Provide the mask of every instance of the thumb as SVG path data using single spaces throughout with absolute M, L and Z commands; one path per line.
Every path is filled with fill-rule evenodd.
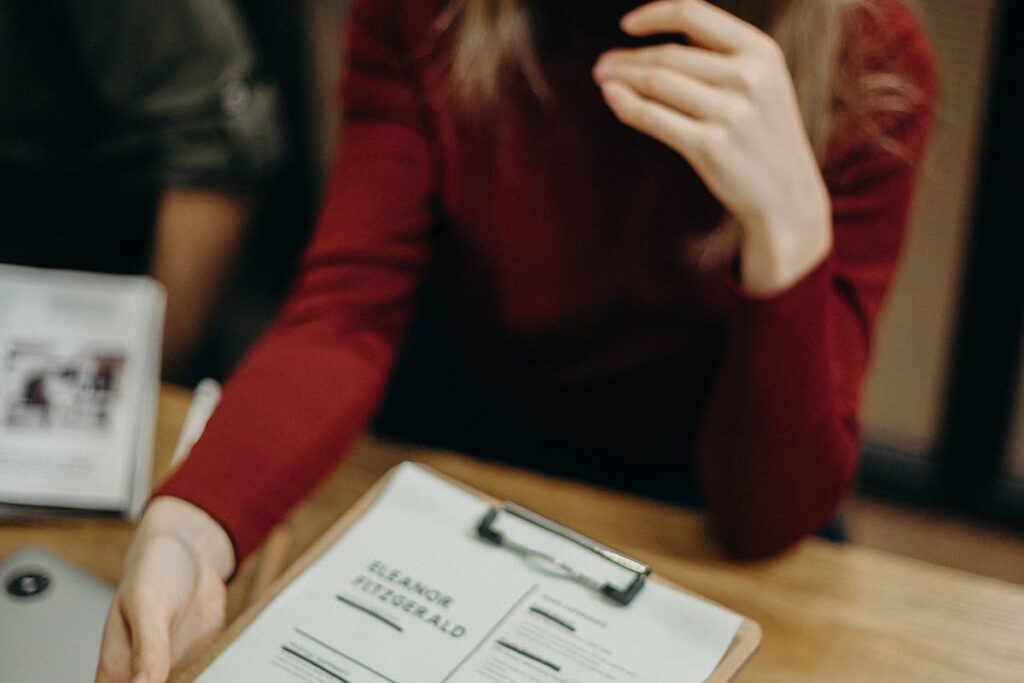
M 150 607 L 144 607 L 129 618 L 132 654 L 131 661 L 132 683 L 165 683 L 170 669 L 170 622 L 160 612 Z

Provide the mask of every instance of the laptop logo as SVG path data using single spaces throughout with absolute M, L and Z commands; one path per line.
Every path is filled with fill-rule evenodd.
M 23 599 L 36 597 L 44 593 L 50 585 L 51 581 L 48 575 L 37 569 L 28 569 L 24 570 L 16 570 L 6 585 L 7 593 L 15 597 Z

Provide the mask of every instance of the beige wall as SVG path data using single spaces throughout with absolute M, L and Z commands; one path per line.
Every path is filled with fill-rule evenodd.
M 973 188 L 978 159 L 981 128 L 985 113 L 986 85 L 996 5 L 995 0 L 918 0 L 920 8 L 939 61 L 943 89 L 942 108 L 924 178 L 917 199 L 912 231 L 902 267 L 882 320 L 872 371 L 867 385 L 864 408 L 865 436 L 871 442 L 914 453 L 926 453 L 933 447 L 941 420 L 973 202 Z

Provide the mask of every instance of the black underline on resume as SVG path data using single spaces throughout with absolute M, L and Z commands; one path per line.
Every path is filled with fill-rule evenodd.
M 545 659 L 507 641 L 503 640 L 498 640 L 497 645 L 520 655 L 550 668 L 557 672 L 560 671 L 561 667 Z
M 330 645 L 299 628 L 294 628 L 296 633 L 314 642 L 335 654 L 377 676 L 388 683 L 399 683 L 396 681 L 386 676 L 372 668 L 348 655 L 338 650 Z
M 344 683 L 352 683 L 348 680 L 299 652 L 286 646 L 282 646 L 281 649 L 285 652 L 299 659 L 320 670 L 335 679 Z
M 375 618 L 401 633 L 404 629 L 400 625 L 381 614 L 367 607 L 341 595 L 336 595 L 337 600 L 349 606 L 361 611 L 370 616 Z
M 554 615 L 539 607 L 533 606 L 529 608 L 529 612 L 538 615 L 547 619 L 570 631 L 575 632 L 576 628 L 574 625 Z
M 440 683 L 445 683 L 451 679 L 454 675 L 479 649 L 507 619 L 539 586 L 539 584 L 535 584 L 512 605 L 499 620 L 465 657 L 456 666 Z

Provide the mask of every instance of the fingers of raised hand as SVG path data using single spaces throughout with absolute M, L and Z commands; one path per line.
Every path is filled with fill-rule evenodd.
M 660 67 L 683 73 L 711 85 L 740 87 L 741 83 L 735 59 L 701 48 L 671 44 L 664 44 L 650 47 L 630 49 L 614 49 L 604 53 L 596 64 L 598 70 L 606 65 L 630 64 L 637 66 Z
M 602 92 L 609 106 L 618 119 L 627 125 L 660 141 L 680 153 L 688 156 L 698 147 L 705 132 L 704 126 L 692 118 L 659 102 L 643 96 L 628 85 L 615 81 L 610 81 L 602 85 Z
M 627 58 L 616 59 L 612 58 L 600 60 L 595 68 L 595 77 L 599 83 L 614 81 L 628 85 L 632 90 L 647 98 L 655 100 L 684 114 L 701 119 L 713 118 L 719 110 L 724 94 L 708 84 L 681 71 L 661 66 L 639 63 Z
M 732 88 L 713 86 L 686 73 L 656 64 L 634 60 L 630 53 L 603 56 L 595 68 L 595 77 L 601 85 L 606 101 L 621 121 L 669 144 L 695 162 L 700 162 L 702 156 L 711 162 L 726 142 L 740 139 L 756 126 L 760 97 Z M 748 87 L 762 87 L 752 77 Z M 616 89 L 615 84 L 626 86 L 624 90 Z
M 683 33 L 698 45 L 721 52 L 732 53 L 764 48 L 766 36 L 760 30 L 704 0 L 656 0 L 633 10 L 624 16 L 621 23 L 623 30 L 633 35 L 644 36 L 668 33 Z
M 685 97 L 689 102 L 699 95 L 706 117 L 722 108 L 711 100 L 715 99 L 736 101 L 742 98 L 758 106 L 767 104 L 789 90 L 791 82 L 784 62 L 778 63 L 748 55 L 738 56 L 725 56 L 704 49 L 673 45 L 662 45 L 648 48 L 611 50 L 601 55 L 594 67 L 594 78 L 599 82 L 616 79 L 627 80 L 633 86 L 656 97 Z

